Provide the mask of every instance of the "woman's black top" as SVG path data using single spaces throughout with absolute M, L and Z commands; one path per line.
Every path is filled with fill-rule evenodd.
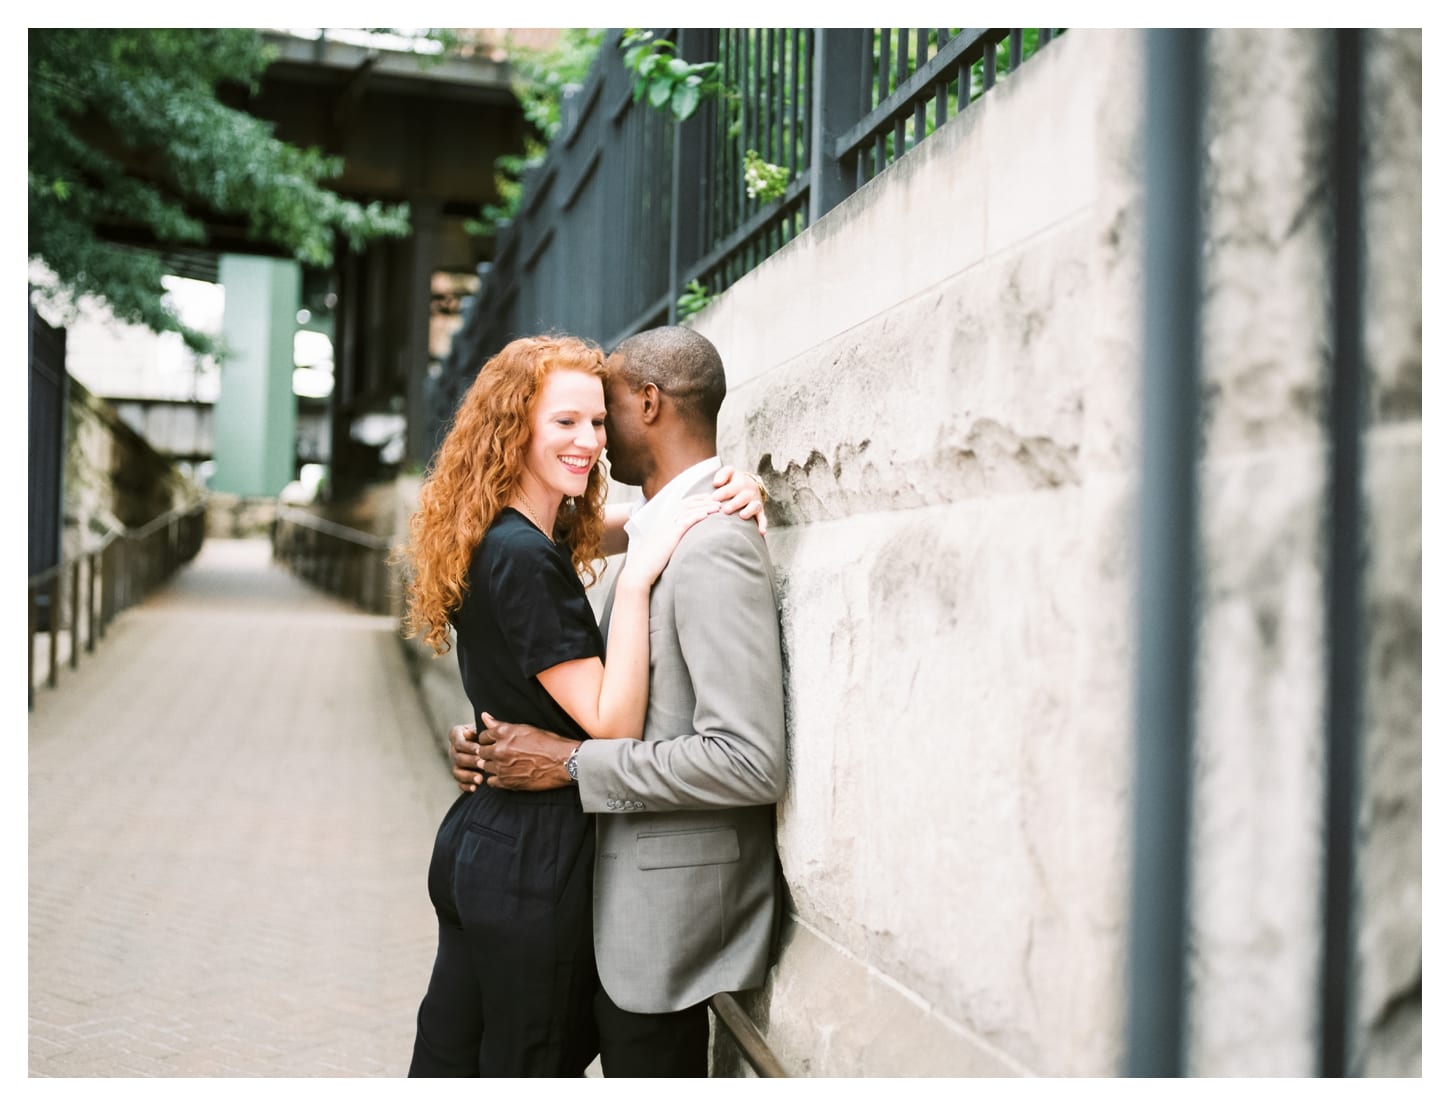
M 582 584 L 565 548 L 555 544 L 519 512 L 505 507 L 485 534 L 471 560 L 466 596 L 451 620 L 457 632 L 458 659 L 464 688 L 474 710 L 474 723 L 481 728 L 480 712 L 486 711 L 501 722 L 526 723 L 579 740 L 590 736 L 552 699 L 537 678 L 538 673 L 566 661 L 604 655 L 602 637 Z

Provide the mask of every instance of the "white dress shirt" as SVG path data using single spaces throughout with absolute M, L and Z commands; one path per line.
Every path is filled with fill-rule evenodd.
M 671 518 L 675 510 L 685 497 L 689 489 L 705 477 L 711 475 L 721 467 L 718 457 L 711 457 L 696 464 L 676 475 L 651 498 L 635 504 L 625 525 L 625 531 L 631 541 L 638 537 L 642 537 Z

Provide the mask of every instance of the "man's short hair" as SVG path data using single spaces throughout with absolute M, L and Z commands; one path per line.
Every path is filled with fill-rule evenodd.
M 715 346 L 699 332 L 680 326 L 664 326 L 640 332 L 617 345 L 610 358 L 610 369 L 619 371 L 635 391 L 651 382 L 673 399 L 685 419 L 713 428 L 726 392 L 725 374 L 721 358 Z

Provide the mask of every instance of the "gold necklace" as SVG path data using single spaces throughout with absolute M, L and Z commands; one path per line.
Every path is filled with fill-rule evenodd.
M 521 493 L 519 497 L 522 505 L 521 510 L 537 528 L 547 536 L 552 537 L 550 530 L 542 524 L 532 510 L 526 496 Z

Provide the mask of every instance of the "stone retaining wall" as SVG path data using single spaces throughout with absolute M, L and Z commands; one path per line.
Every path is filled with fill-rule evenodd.
M 749 1008 L 789 1068 L 807 1075 L 1095 1075 L 1116 1073 L 1123 1057 L 1132 745 L 1134 547 L 1140 331 L 1141 38 L 1134 32 L 1073 31 L 747 276 L 691 322 L 721 348 L 730 378 L 721 455 L 757 469 L 769 483 L 788 680 L 791 780 L 778 825 L 793 917 L 781 963 Z M 1313 1074 L 1317 1033 L 1324 683 L 1323 596 L 1331 216 L 1327 203 L 1332 40 L 1322 32 L 1213 32 L 1206 215 L 1201 635 L 1193 894 L 1190 1066 L 1196 1074 Z M 1358 1066 L 1382 1074 L 1420 1071 L 1420 33 L 1370 33 L 1367 78 L 1368 341 L 1375 413 L 1368 437 L 1367 708 Z

